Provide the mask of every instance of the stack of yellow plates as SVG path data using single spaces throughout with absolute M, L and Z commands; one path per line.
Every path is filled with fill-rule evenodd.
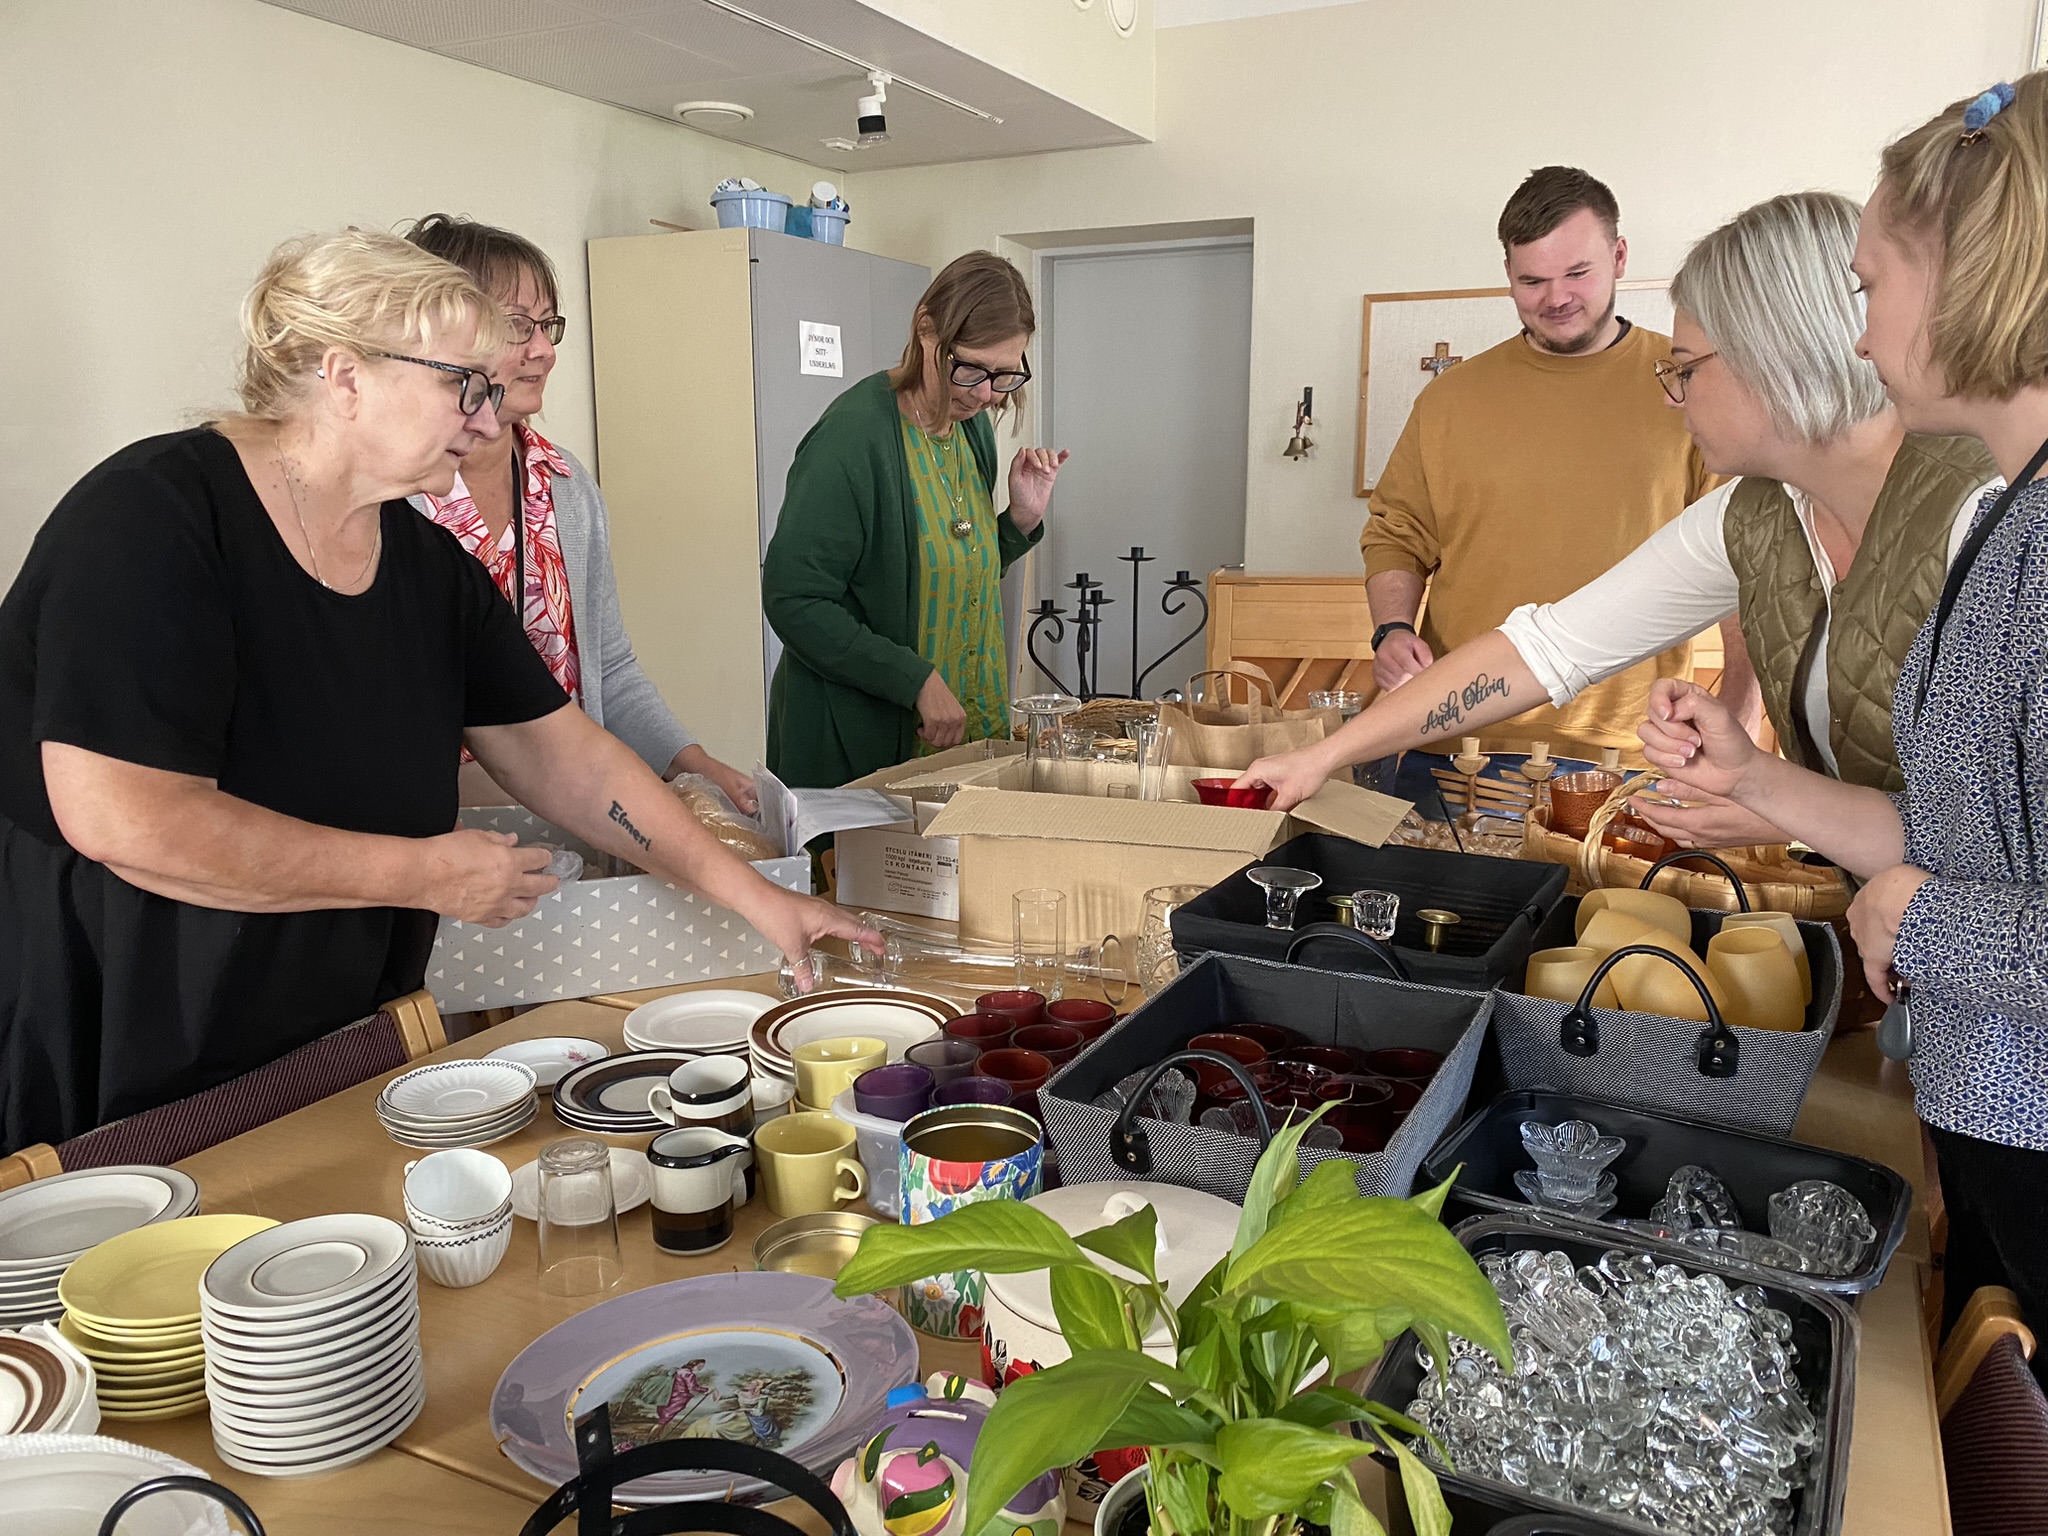
M 101 1413 L 108 1418 L 161 1419 L 198 1411 L 206 1404 L 199 1290 L 201 1277 L 214 1259 L 249 1236 L 277 1225 L 272 1219 L 242 1215 L 203 1215 L 142 1227 L 118 1235 L 87 1251 L 66 1270 L 58 1290 L 65 1310 L 61 1333 L 87 1356 L 95 1370 Z

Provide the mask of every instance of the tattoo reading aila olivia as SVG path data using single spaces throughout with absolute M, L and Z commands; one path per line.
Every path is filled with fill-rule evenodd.
M 1464 722 L 1467 712 L 1475 709 L 1488 698 L 1495 695 L 1505 698 L 1511 696 L 1508 681 L 1505 677 L 1494 677 L 1482 672 L 1461 689 L 1447 694 L 1444 700 L 1427 714 L 1423 723 L 1425 734 L 1445 731 Z
M 622 827 L 627 833 L 643 850 L 652 851 L 652 842 L 633 823 L 619 802 L 613 801 L 608 814 L 611 820 Z

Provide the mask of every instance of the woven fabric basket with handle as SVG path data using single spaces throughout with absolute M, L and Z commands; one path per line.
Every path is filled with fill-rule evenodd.
M 1603 836 L 1631 797 L 1655 785 L 1658 775 L 1645 773 L 1628 777 L 1593 814 L 1585 838 L 1574 838 L 1550 830 L 1547 802 L 1524 820 L 1523 858 L 1565 865 L 1574 871 L 1573 889 L 1579 893 L 1605 887 L 1641 887 L 1653 867 L 1650 861 L 1603 846 Z M 1839 870 L 1802 864 L 1791 859 L 1784 844 L 1759 847 L 1714 850 L 1741 878 L 1750 909 L 1786 912 L 1799 919 L 1823 921 L 1846 913 L 1852 894 Z M 1671 895 L 1692 909 L 1734 910 L 1741 904 L 1727 879 L 1717 870 L 1698 871 L 1675 868 L 1659 870 L 1649 888 Z

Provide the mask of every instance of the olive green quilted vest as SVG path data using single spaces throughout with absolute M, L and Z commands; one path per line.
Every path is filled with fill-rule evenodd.
M 1891 705 L 1902 661 L 1943 586 L 1954 517 L 1965 494 L 1997 475 L 1990 456 L 1975 438 L 1908 436 L 1895 455 L 1854 561 L 1835 586 L 1827 655 L 1832 748 L 1842 781 L 1891 792 L 1904 788 L 1893 744 Z M 1742 478 L 1732 493 L 1724 519 L 1724 545 L 1740 585 L 1740 625 L 1760 682 L 1764 705 L 1786 758 L 1823 772 L 1794 703 L 1803 695 L 1809 644 L 1828 607 L 1818 572 L 1789 495 L 1779 482 L 1755 476 Z

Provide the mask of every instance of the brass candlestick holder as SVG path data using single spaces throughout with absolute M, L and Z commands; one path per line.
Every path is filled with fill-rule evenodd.
M 1426 908 L 1418 910 L 1415 915 L 1424 926 L 1425 947 L 1433 952 L 1439 950 L 1445 932 L 1462 921 L 1460 915 L 1447 909 Z

